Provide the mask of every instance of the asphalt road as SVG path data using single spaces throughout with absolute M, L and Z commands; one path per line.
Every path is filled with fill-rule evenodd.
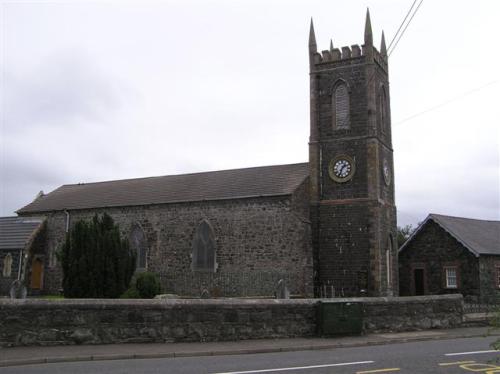
M 0 374 L 68 373 L 72 374 L 87 373 L 138 373 L 211 374 L 295 373 L 299 374 L 376 373 L 444 373 L 448 374 L 457 373 L 478 372 L 487 374 L 500 373 L 500 351 L 491 351 L 490 344 L 496 337 L 485 337 L 448 340 L 440 340 L 327 350 L 257 354 L 200 357 L 103 361 L 62 363 L 0 368 Z

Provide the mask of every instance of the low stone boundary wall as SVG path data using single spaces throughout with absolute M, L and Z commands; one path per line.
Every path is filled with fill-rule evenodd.
M 391 298 L 374 298 L 368 302 L 364 302 L 364 330 L 372 332 L 401 331 L 423 330 L 437 328 L 446 328 L 457 327 L 462 323 L 463 317 L 463 297 L 459 294 L 448 295 L 407 297 Z
M 174 342 L 213 341 L 316 336 L 318 329 L 318 304 L 324 300 L 313 299 L 293 300 L 250 300 L 240 299 L 186 300 L 41 300 L 34 299 L 22 300 L 0 299 L 0 346 L 127 343 L 148 342 Z M 387 331 L 406 331 L 422 329 L 457 326 L 461 323 L 463 312 L 461 295 L 423 297 L 334 299 L 327 302 L 361 302 L 363 306 L 363 320 L 364 332 Z

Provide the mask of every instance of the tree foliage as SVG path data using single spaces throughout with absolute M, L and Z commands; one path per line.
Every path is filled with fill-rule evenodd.
M 125 298 L 130 299 L 140 298 L 144 299 L 153 298 L 157 295 L 161 293 L 161 283 L 159 278 L 157 274 L 150 272 L 141 272 L 132 279 L 132 283 L 129 289 L 125 293 L 121 295 L 121 298 Z
M 96 215 L 89 221 L 79 220 L 66 236 L 66 240 L 61 249 L 61 258 L 63 273 L 63 288 L 64 296 L 70 298 L 117 298 L 127 289 L 135 269 L 135 255 L 130 249 L 127 241 L 120 237 L 119 227 L 114 224 L 113 220 L 107 213 L 100 217 Z
M 398 248 L 400 248 L 406 241 L 411 235 L 414 232 L 415 228 L 411 225 L 406 225 L 403 227 L 397 227 L 397 238 Z
M 153 298 L 161 292 L 161 288 L 160 281 L 158 277 L 155 273 L 149 272 L 145 272 L 138 275 L 136 282 L 136 288 L 141 298 Z

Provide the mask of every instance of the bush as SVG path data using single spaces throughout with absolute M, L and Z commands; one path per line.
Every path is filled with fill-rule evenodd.
M 137 299 L 141 298 L 135 286 L 132 286 L 120 296 L 120 298 L 125 299 Z
M 100 219 L 96 214 L 91 221 L 78 221 L 72 229 L 67 233 L 66 240 L 61 249 L 60 255 L 63 272 L 63 292 L 65 298 L 117 298 L 127 289 L 135 269 L 135 255 L 130 249 L 127 241 L 121 238 L 119 229 L 110 216 L 105 213 Z
M 158 277 L 155 273 L 149 272 L 143 272 L 138 275 L 136 279 L 135 286 L 140 298 L 154 298 L 156 295 L 161 293 L 161 286 L 160 281 Z

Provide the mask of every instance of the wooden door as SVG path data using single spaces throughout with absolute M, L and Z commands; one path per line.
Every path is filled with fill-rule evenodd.
M 43 266 L 43 262 L 40 258 L 35 258 L 32 263 L 31 282 L 31 289 L 36 289 L 38 290 L 42 288 Z

